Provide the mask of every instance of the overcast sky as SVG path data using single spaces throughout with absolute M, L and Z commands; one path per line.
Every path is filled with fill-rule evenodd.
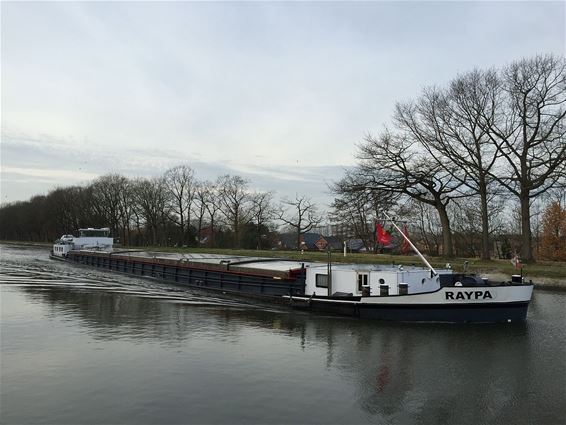
M 230 2 L 91 2 L 1 3 L 1 105 L 2 109 L 1 188 L 2 202 L 22 200 L 60 186 L 85 183 L 105 173 L 116 172 L 132 177 L 159 175 L 169 167 L 180 164 L 192 165 L 200 179 L 214 179 L 222 173 L 238 174 L 251 179 L 253 188 L 277 191 L 279 195 L 305 194 L 319 200 L 328 199 L 327 184 L 340 177 L 343 168 L 354 163 L 355 146 L 367 133 L 379 130 L 390 118 L 395 102 L 414 98 L 424 86 L 443 85 L 458 74 L 475 68 L 500 67 L 516 59 L 541 53 L 565 54 L 565 2 Z

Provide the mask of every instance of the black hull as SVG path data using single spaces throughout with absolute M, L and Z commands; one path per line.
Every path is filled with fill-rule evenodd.
M 373 319 L 391 321 L 423 322 L 477 323 L 490 323 L 526 321 L 529 302 L 504 303 L 482 303 L 450 305 L 435 304 L 437 305 L 424 304 L 420 305 L 410 304 L 387 305 L 381 304 L 349 304 L 318 301 L 313 299 L 302 307 L 315 312 L 350 316 L 368 319 Z

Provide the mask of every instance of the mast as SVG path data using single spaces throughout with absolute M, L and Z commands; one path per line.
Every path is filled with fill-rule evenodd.
M 328 295 L 332 295 L 332 271 L 331 250 L 329 245 L 327 252 L 328 259 L 327 266 L 327 279 Z
M 436 271 L 421 253 L 402 230 L 401 230 L 389 216 L 387 213 L 383 212 L 383 213 L 388 220 L 392 223 L 395 228 L 409 244 L 411 247 L 420 258 L 435 276 L 438 274 Z

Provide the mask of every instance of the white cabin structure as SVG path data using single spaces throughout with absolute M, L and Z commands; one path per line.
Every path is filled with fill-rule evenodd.
M 61 257 L 65 258 L 71 250 L 95 250 L 99 251 L 112 252 L 113 246 L 113 239 L 110 235 L 110 228 L 83 228 L 79 230 L 79 236 L 77 237 L 67 234 L 55 241 L 52 251 L 52 255 L 56 257 Z
M 73 239 L 74 249 L 81 250 L 88 250 L 90 249 L 108 251 L 112 251 L 113 243 L 113 239 L 110 235 L 110 228 L 101 228 L 97 229 L 93 228 L 85 228 L 83 229 L 79 229 L 79 237 L 74 237 Z
M 330 267 L 324 264 L 311 263 L 307 265 L 305 295 L 325 296 L 342 295 L 350 294 L 354 296 L 383 295 L 399 295 L 412 294 L 436 291 L 441 287 L 439 274 L 447 274 L 451 274 L 453 270 L 438 270 L 438 274 L 433 274 L 428 270 L 416 267 L 354 264 L 334 264 Z M 327 278 L 330 269 L 331 280 Z

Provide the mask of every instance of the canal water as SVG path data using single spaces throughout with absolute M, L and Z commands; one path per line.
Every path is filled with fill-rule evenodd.
M 453 424 L 564 424 L 566 416 L 566 292 L 536 291 L 525 324 L 469 325 L 390 323 L 300 313 L 277 307 L 260 307 L 181 287 L 48 260 L 48 248 L 1 245 L 0 424 L 296 424 L 300 423 L 331 424 Z

